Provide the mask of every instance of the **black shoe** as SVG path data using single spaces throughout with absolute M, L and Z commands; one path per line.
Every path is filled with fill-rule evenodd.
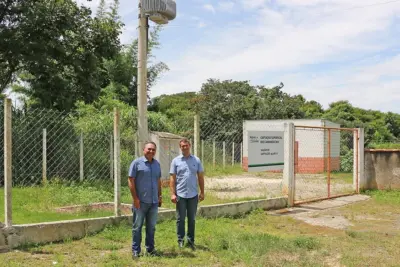
M 134 259 L 134 260 L 139 258 L 140 256 L 139 252 L 134 251 L 132 255 L 132 259 Z
M 188 242 L 188 246 L 194 251 L 196 250 L 195 244 L 190 242 Z
M 147 251 L 147 254 L 150 256 L 152 256 L 157 257 L 161 255 L 154 249 L 151 251 Z
M 178 244 L 179 248 L 183 248 L 184 246 L 184 242 L 182 241 L 178 241 Z

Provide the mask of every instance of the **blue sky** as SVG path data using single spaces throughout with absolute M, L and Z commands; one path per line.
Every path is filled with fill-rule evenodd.
M 400 1 L 389 0 L 177 0 L 177 18 L 164 27 L 160 36 L 161 48 L 155 51 L 155 61 L 164 61 L 171 69 L 162 76 L 157 85 L 152 88 L 151 96 L 189 91 L 198 91 L 208 78 L 248 80 L 255 85 L 275 85 L 281 82 L 285 84 L 284 91 L 293 94 L 301 94 L 310 100 L 315 100 L 327 107 L 329 103 L 339 100 L 349 100 L 353 105 L 367 109 L 375 109 L 400 113 Z M 121 37 L 121 42 L 128 43 L 137 37 L 137 1 L 127 0 L 120 0 L 120 13 L 126 26 Z M 89 6 L 95 11 L 99 1 L 76 0 Z

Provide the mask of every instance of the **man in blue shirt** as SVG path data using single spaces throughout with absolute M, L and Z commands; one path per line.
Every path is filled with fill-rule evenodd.
M 176 216 L 177 218 L 176 227 L 178 243 L 179 247 L 183 247 L 185 234 L 185 218 L 187 213 L 188 224 L 187 241 L 189 246 L 194 250 L 195 248 L 195 220 L 198 202 L 204 200 L 204 174 L 203 167 L 199 158 L 190 154 L 190 142 L 186 139 L 182 139 L 180 142 L 180 148 L 183 153 L 172 160 L 170 170 L 170 179 L 171 201 L 176 204 Z M 200 194 L 198 194 L 198 183 L 200 188 Z
M 146 236 L 145 243 L 146 249 L 149 254 L 154 255 L 155 251 L 154 240 L 155 228 L 157 220 L 158 210 L 162 203 L 161 179 L 161 168 L 159 162 L 154 157 L 156 150 L 156 144 L 152 142 L 146 142 L 143 151 L 144 156 L 138 158 L 131 163 L 129 170 L 128 184 L 133 200 L 133 205 L 132 209 L 133 213 L 132 248 L 133 258 L 139 257 L 141 251 L 142 229 L 145 219 L 146 221 Z

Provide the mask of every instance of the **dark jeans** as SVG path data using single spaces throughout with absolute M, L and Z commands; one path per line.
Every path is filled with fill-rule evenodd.
M 185 217 L 187 216 L 188 221 L 188 225 L 187 240 L 189 244 L 194 244 L 195 240 L 195 219 L 197 210 L 198 200 L 198 196 L 191 198 L 184 198 L 178 197 L 178 201 L 176 205 L 177 229 L 177 234 L 178 242 L 184 241 L 185 233 Z
M 133 207 L 133 216 L 132 239 L 132 252 L 141 253 L 142 227 L 144 223 L 144 219 L 146 222 L 146 234 L 145 245 L 148 252 L 154 251 L 154 242 L 155 228 L 157 220 L 158 210 L 158 204 L 153 204 L 140 202 L 140 206 L 139 210 Z

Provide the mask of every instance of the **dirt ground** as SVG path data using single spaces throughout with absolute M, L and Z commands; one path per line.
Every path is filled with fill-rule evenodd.
M 246 174 L 232 175 L 224 177 L 212 178 L 206 178 L 205 186 L 207 191 L 213 193 L 219 198 L 225 199 L 242 198 L 259 198 L 264 197 L 269 198 L 282 196 L 282 173 L 265 173 L 261 174 L 244 173 Z M 327 196 L 328 189 L 326 177 L 322 175 L 317 175 L 307 174 L 307 176 L 296 175 L 296 191 L 295 195 L 296 200 L 300 200 L 316 198 Z M 336 195 L 350 193 L 353 191 L 353 186 L 345 181 L 337 180 L 332 182 L 330 188 L 332 195 Z

